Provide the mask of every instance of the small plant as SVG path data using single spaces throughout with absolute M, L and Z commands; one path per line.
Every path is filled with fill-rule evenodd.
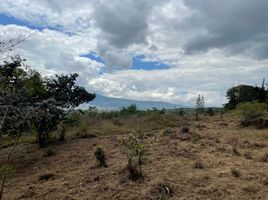
M 232 151 L 234 155 L 239 156 L 241 155 L 237 148 L 235 147 L 233 147 Z
M 52 149 L 48 149 L 46 152 L 46 156 L 48 157 L 52 156 L 56 154 L 54 150 Z
M 213 108 L 208 108 L 207 110 L 206 108 L 205 114 L 209 116 L 214 116 L 215 114 L 215 110 L 214 112 Z
M 102 146 L 97 146 L 96 150 L 95 150 L 94 154 L 99 166 L 102 167 L 107 167 L 106 160 L 106 156 L 104 150 Z
M 195 131 L 194 133 L 193 131 L 192 136 L 191 138 L 193 143 L 197 143 L 195 142 L 199 141 L 200 137 Z
M 127 169 L 129 173 L 129 179 L 135 181 L 133 180 L 143 179 L 141 164 L 142 166 L 142 157 L 144 154 L 144 145 L 140 139 L 136 136 L 134 135 L 130 135 L 127 140 L 123 140 L 121 141 L 125 148 L 127 153 L 128 161 Z M 138 168 L 137 170 L 137 166 L 138 164 Z M 135 162 L 136 160 L 136 164 Z
M 201 160 L 197 160 L 194 164 L 194 168 L 197 169 L 204 169 L 205 167 L 203 163 L 202 164 Z
M 245 158 L 250 160 L 251 158 L 252 160 L 252 157 L 250 153 L 251 152 L 248 152 L 244 153 L 244 156 Z
M 2 176 L 2 180 L 0 188 L 0 200 L 2 199 L 3 195 L 4 188 L 5 184 L 5 181 L 7 177 L 12 175 L 14 172 L 14 170 L 12 166 L 8 164 L 5 164 L 1 166 L 0 169 L 0 173 Z
M 233 168 L 231 169 L 231 173 L 234 177 L 238 177 L 237 178 L 241 176 L 241 172 L 237 169 Z
M 8 164 L 4 164 L 4 165 L 0 167 L 0 174 L 7 176 L 11 176 L 14 172 L 14 168 L 10 165 Z

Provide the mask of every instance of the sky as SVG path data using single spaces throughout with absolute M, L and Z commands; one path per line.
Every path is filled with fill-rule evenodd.
M 56 74 L 79 73 L 78 83 L 83 86 L 90 92 L 94 92 L 105 96 L 138 100 L 149 100 L 188 105 L 194 105 L 198 94 L 204 94 L 206 106 L 220 106 L 226 102 L 226 92 L 228 88 L 241 84 L 261 85 L 263 78 L 268 78 L 268 0 L 227 0 L 223 1 L 207 0 L 198 1 L 194 0 L 112 0 L 4 0 L 0 0 L 0 39 L 10 39 L 25 36 L 29 36 L 26 41 L 18 46 L 12 54 L 17 54 L 26 59 L 28 64 L 39 71 L 44 75 L 49 76 Z

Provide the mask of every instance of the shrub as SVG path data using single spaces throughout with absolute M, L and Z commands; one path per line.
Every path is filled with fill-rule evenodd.
M 7 176 L 9 176 L 13 174 L 14 173 L 14 169 L 13 166 L 12 166 L 8 164 L 4 164 L 4 165 L 0 167 L 0 174 Z
M 191 138 L 193 143 L 197 143 L 195 142 L 199 141 L 200 137 L 195 131 L 194 133 L 193 131 L 192 136 Z
M 241 121 L 241 125 L 244 127 L 251 125 L 253 120 L 259 117 L 264 115 L 267 110 L 267 105 L 263 103 L 252 103 L 248 102 L 246 103 L 240 103 L 237 107 L 238 112 L 240 113 L 242 117 Z
M 205 114 L 209 116 L 214 116 L 215 115 L 215 111 L 211 108 L 207 108 L 209 109 L 206 109 Z
M 103 146 L 97 146 L 96 150 L 95 150 L 94 154 L 99 166 L 102 167 L 107 167 L 106 160 L 106 156 L 103 148 L 101 147 Z
M 181 110 L 179 110 L 178 113 L 179 116 L 184 116 L 185 115 L 185 111 Z
M 232 150 L 233 154 L 237 156 L 240 156 L 241 155 L 237 148 L 235 147 L 233 147 Z
M 127 169 L 129 173 L 129 179 L 135 181 L 133 180 L 143 179 L 142 171 L 141 167 L 142 163 L 142 157 L 144 154 L 144 145 L 140 139 L 136 136 L 134 135 L 130 135 L 127 140 L 123 140 L 121 141 L 124 146 L 127 153 L 128 161 Z M 136 167 L 138 164 L 138 170 L 137 167 Z
M 61 122 L 58 127 L 59 139 L 60 141 L 64 141 L 65 140 L 66 128 L 66 127 L 63 122 Z
M 52 156 L 56 154 L 54 150 L 52 149 L 48 149 L 46 152 L 46 156 L 48 157 Z

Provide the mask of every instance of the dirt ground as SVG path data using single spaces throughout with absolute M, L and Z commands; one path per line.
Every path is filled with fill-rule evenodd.
M 239 122 L 231 117 L 220 120 L 219 116 L 202 118 L 199 122 L 192 122 L 185 118 L 181 118 L 178 122 L 178 126 L 146 132 L 144 141 L 146 150 L 144 156 L 142 168 L 145 180 L 133 182 L 127 179 L 126 172 L 127 158 L 123 146 L 119 144 L 119 140 L 127 135 L 115 135 L 99 136 L 95 138 L 83 138 L 69 140 L 61 144 L 51 145 L 44 149 L 40 149 L 34 144 L 22 144 L 17 147 L 11 162 L 15 169 L 15 173 L 8 178 L 4 193 L 4 199 L 11 200 L 20 199 L 53 200 L 103 200 L 107 199 L 132 200 L 183 199 L 187 200 L 192 199 L 243 199 L 247 200 L 256 199 L 268 200 L 268 160 L 265 156 L 268 152 L 268 129 L 243 128 L 239 127 Z M 97 168 L 94 154 L 97 145 L 101 145 L 106 152 L 108 168 Z M 187 140 L 181 140 L 178 136 L 183 124 L 187 124 L 191 132 L 201 137 Z M 9 148 L 0 149 L 0 164 L 2 163 Z M 50 148 L 55 154 L 50 156 L 45 155 Z

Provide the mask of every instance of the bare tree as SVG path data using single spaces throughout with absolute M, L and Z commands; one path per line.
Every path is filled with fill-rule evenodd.
M 195 115 L 197 122 L 199 119 L 199 115 L 202 111 L 203 112 L 205 105 L 205 103 L 204 96 L 199 94 L 197 99 L 196 100 L 196 104 Z

